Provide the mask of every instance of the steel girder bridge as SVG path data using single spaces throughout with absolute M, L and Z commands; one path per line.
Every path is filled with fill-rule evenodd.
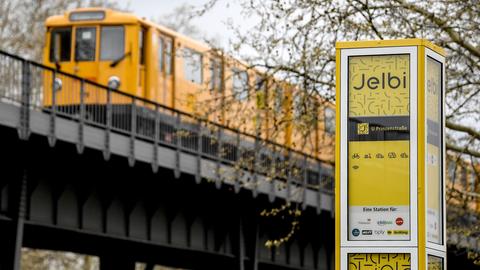
M 332 165 L 280 146 L 154 103 L 121 93 L 4 52 L 0 52 L 0 120 L 2 176 L 0 182 L 0 270 L 19 269 L 22 247 L 67 251 L 98 256 L 100 260 L 100 269 L 133 270 L 136 262 L 144 262 L 150 270 L 156 264 L 189 269 L 334 269 L 333 182 Z M 288 215 L 266 218 L 259 215 L 261 211 L 283 206 L 287 203 L 294 209 L 302 209 L 302 215 L 294 218 Z M 268 239 L 279 239 L 289 233 L 294 222 L 301 224 L 288 242 L 268 248 L 264 245 Z M 272 168 L 284 172 L 275 178 L 269 178 L 265 168 Z M 85 96 L 96 96 L 96 103 L 86 102 Z

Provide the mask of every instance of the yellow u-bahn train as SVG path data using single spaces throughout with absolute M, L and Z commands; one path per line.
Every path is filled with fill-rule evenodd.
M 82 8 L 48 18 L 45 24 L 47 29 L 43 61 L 45 65 L 129 94 L 149 100 L 180 111 L 203 116 L 214 122 L 237 129 L 312 155 L 323 160 L 333 161 L 334 124 L 335 120 L 333 105 L 316 98 L 309 97 L 308 110 L 314 110 L 314 119 L 308 127 L 312 132 L 295 132 L 306 127 L 300 120 L 306 106 L 296 106 L 297 89 L 294 85 L 277 80 L 247 66 L 243 63 L 205 45 L 176 32 L 131 14 L 100 8 Z M 55 106 L 71 106 L 79 103 L 79 93 L 62 93 L 62 91 L 47 90 L 44 94 L 44 106 L 51 106 L 55 95 Z M 84 97 L 84 104 L 99 105 L 105 102 L 105 97 L 91 94 Z M 122 101 L 113 99 L 112 103 L 121 105 Z

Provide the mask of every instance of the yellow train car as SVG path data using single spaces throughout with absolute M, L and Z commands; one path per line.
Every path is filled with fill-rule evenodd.
M 249 69 L 246 64 L 181 34 L 131 14 L 100 8 L 81 8 L 48 18 L 45 24 L 47 29 L 43 60 L 44 64 L 62 72 L 72 74 L 100 85 L 105 85 L 122 93 L 152 101 L 167 107 L 205 118 L 209 120 L 277 143 L 325 160 L 333 160 L 333 151 L 319 151 L 324 146 L 333 149 L 333 134 L 328 133 L 329 128 L 323 113 L 329 105 L 316 107 L 319 117 L 313 132 L 307 138 L 296 134 L 294 100 L 295 86 L 267 76 L 256 70 Z M 68 107 L 74 114 L 78 107 L 81 97 L 88 110 L 101 111 L 101 107 L 107 103 L 106 91 L 97 91 L 95 84 L 88 84 L 83 90 L 78 82 L 69 86 L 68 91 L 62 91 L 62 75 L 46 76 L 44 83 L 44 106 Z M 113 95 L 110 101 L 118 111 L 127 111 L 133 100 L 127 96 Z M 334 121 L 334 115 L 330 115 L 329 121 Z

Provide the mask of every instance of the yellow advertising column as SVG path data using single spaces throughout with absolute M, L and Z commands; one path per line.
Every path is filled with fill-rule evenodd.
M 445 195 L 444 167 L 445 163 L 444 120 L 444 71 L 445 67 L 444 50 L 425 40 L 411 39 L 407 40 L 337 42 L 337 86 L 336 193 L 336 270 L 379 270 L 446 269 Z

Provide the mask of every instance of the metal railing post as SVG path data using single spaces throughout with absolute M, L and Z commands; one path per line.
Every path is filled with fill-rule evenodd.
M 317 197 L 318 202 L 317 209 L 317 213 L 320 214 L 322 210 L 321 208 L 322 206 L 322 192 L 321 181 L 321 177 L 322 167 L 320 162 L 317 163 L 318 171 L 318 190 L 317 194 L 318 198 Z
M 222 149 L 221 145 L 222 135 L 222 128 L 220 127 L 218 127 L 216 141 L 217 139 L 216 150 L 217 155 L 216 160 L 216 179 L 215 184 L 216 188 L 220 189 L 222 184 L 221 171 L 220 173 L 221 167 L 221 158 L 222 152 L 221 154 Z
M 56 72 L 55 70 L 52 74 L 52 82 L 51 87 L 52 99 L 52 103 L 50 115 L 50 122 L 48 140 L 50 146 L 52 147 L 55 145 L 56 141 L 56 137 L 55 133 L 56 127 L 56 116 L 57 110 L 56 91 L 57 91 L 55 83 L 56 77 Z
M 252 178 L 253 186 L 252 190 L 253 196 L 253 197 L 257 197 L 258 193 L 258 174 L 257 176 L 258 168 L 257 163 L 259 159 L 260 145 L 258 136 L 255 136 L 254 147 L 254 153 L 253 160 L 252 164 L 253 168 L 251 168 L 253 175 L 253 180 Z
M 305 154 L 303 159 L 302 166 L 302 205 L 302 209 L 305 210 L 307 206 L 307 178 L 308 174 L 307 165 L 307 158 Z
M 137 116 L 136 99 L 132 97 L 131 110 L 130 114 L 131 118 L 130 140 L 129 147 L 129 152 L 128 161 L 130 166 L 133 167 L 135 163 L 135 137 L 137 133 Z
M 270 167 L 268 167 L 266 173 L 267 177 L 271 178 L 270 183 L 269 201 L 272 203 L 275 201 L 276 194 L 275 187 L 275 183 L 276 181 L 275 177 L 272 177 L 269 175 L 271 172 L 272 171 Z M 271 155 L 272 157 L 270 165 L 275 167 L 275 172 L 274 176 L 276 176 L 276 158 L 274 154 L 272 153 L 275 153 L 275 150 L 273 150 Z
M 291 201 L 291 171 L 292 167 L 291 162 L 291 151 L 289 148 L 287 155 L 285 167 L 286 171 L 286 199 L 287 203 L 290 203 Z
M 28 140 L 30 133 L 30 105 L 31 83 L 31 73 L 30 68 L 28 62 L 24 60 L 22 62 L 22 66 L 21 97 L 21 101 L 20 116 L 18 130 L 18 135 L 21 140 Z
M 240 179 L 241 173 L 240 175 L 241 165 L 241 159 L 240 154 L 241 156 L 240 139 L 240 135 L 237 131 L 236 136 L 236 156 L 237 154 L 236 160 L 234 165 L 235 169 L 235 182 L 234 189 L 235 193 L 238 193 L 239 192 L 241 188 L 240 183 Z
M 83 153 L 84 147 L 84 130 L 86 113 L 85 106 L 85 81 L 82 79 L 80 83 L 80 100 L 78 129 L 78 134 L 77 149 L 78 153 Z
M 202 122 L 200 118 L 197 118 L 197 136 L 196 140 L 197 144 L 196 151 L 196 171 L 195 180 L 198 185 L 201 181 L 201 164 L 202 166 L 201 160 L 202 148 L 201 144 L 202 132 Z
M 109 160 L 110 156 L 110 145 L 111 125 L 112 120 L 111 117 L 112 112 L 111 95 L 111 89 L 107 87 L 107 100 L 105 118 L 106 121 L 105 132 L 104 148 L 103 155 L 105 160 Z
M 160 136 L 160 119 L 159 108 L 158 104 L 155 104 L 155 110 L 154 129 L 154 142 L 152 156 L 152 169 L 154 173 L 158 173 L 158 148 Z
M 175 166 L 174 177 L 178 179 L 179 177 L 180 179 L 180 153 L 181 141 L 180 120 L 180 113 L 178 112 L 176 112 L 176 118 L 175 137 L 174 135 L 176 148 L 175 157 Z

